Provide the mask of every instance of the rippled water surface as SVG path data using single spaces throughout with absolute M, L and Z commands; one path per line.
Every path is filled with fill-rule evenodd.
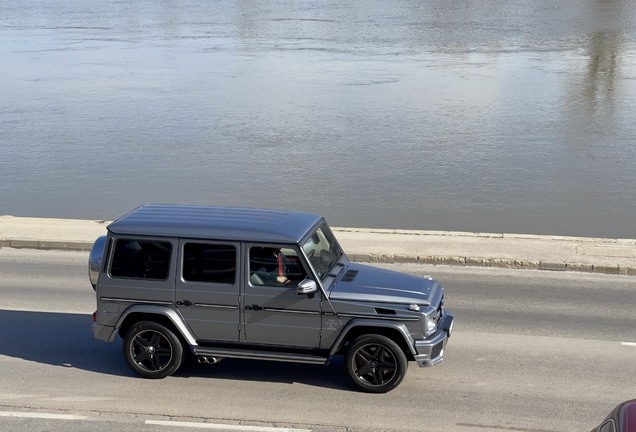
M 636 1 L 630 0 L 436 0 L 299 2 L 295 1 L 95 1 L 28 0 L 0 2 L 0 215 L 112 219 L 147 201 L 288 208 L 324 214 L 332 225 L 346 226 L 527 233 L 636 238 Z

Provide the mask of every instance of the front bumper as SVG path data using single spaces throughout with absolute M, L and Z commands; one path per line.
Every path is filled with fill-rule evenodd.
M 93 333 L 93 336 L 97 339 L 108 342 L 113 342 L 117 332 L 116 332 L 114 327 L 101 325 L 96 323 L 93 323 L 91 328 Z
M 453 326 L 453 317 L 451 314 L 445 313 L 442 324 L 439 328 L 438 332 L 428 339 L 415 341 L 415 348 L 418 354 L 414 355 L 415 360 L 419 367 L 428 367 L 436 365 L 442 361 L 447 342 L 452 332 Z

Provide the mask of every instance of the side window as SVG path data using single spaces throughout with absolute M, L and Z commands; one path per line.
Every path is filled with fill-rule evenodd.
M 599 432 L 615 432 L 614 420 L 610 420 L 608 421 L 600 427 Z
M 187 243 L 184 245 L 183 274 L 184 281 L 229 284 L 234 284 L 236 277 L 236 248 L 231 245 L 208 244 L 196 243 Z
M 111 276 L 115 277 L 144 279 L 163 280 L 167 279 L 169 270 L 172 247 L 171 242 L 133 239 L 118 239 L 115 243 L 115 248 L 110 269 Z
M 306 277 L 307 273 L 299 259 L 296 250 L 292 248 L 260 247 L 252 247 L 249 252 L 250 260 L 250 280 L 251 284 L 256 286 L 260 285 L 275 286 L 294 288 Z

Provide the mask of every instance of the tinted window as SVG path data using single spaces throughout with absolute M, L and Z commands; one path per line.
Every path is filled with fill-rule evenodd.
M 291 248 L 259 247 L 252 247 L 250 250 L 250 281 L 252 285 L 257 285 L 280 286 L 294 288 L 306 277 L 307 273 L 299 260 L 297 252 Z
M 599 431 L 600 432 L 615 432 L 614 422 L 611 420 L 609 420 L 609 421 L 602 425 Z
M 114 277 L 165 280 L 168 276 L 172 246 L 170 242 L 142 240 L 118 239 L 115 244 L 115 249 L 113 257 L 113 261 L 110 270 L 110 274 Z
M 184 247 L 183 278 L 186 281 L 231 284 L 235 284 L 236 264 L 236 247 L 229 245 L 186 243 Z

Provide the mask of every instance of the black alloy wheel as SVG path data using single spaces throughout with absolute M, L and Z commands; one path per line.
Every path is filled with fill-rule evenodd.
M 169 329 L 155 322 L 149 321 L 144 321 L 136 324 L 129 330 L 124 339 L 123 352 L 125 359 L 130 368 L 141 377 L 155 379 L 164 378 L 173 374 L 181 365 L 184 355 L 183 347 L 178 337 Z
M 397 387 L 405 376 L 408 365 L 408 361 L 402 349 L 392 340 L 387 337 L 379 335 L 363 335 L 354 340 L 345 357 L 345 364 L 350 377 L 358 387 L 364 391 L 374 393 L 385 393 Z

